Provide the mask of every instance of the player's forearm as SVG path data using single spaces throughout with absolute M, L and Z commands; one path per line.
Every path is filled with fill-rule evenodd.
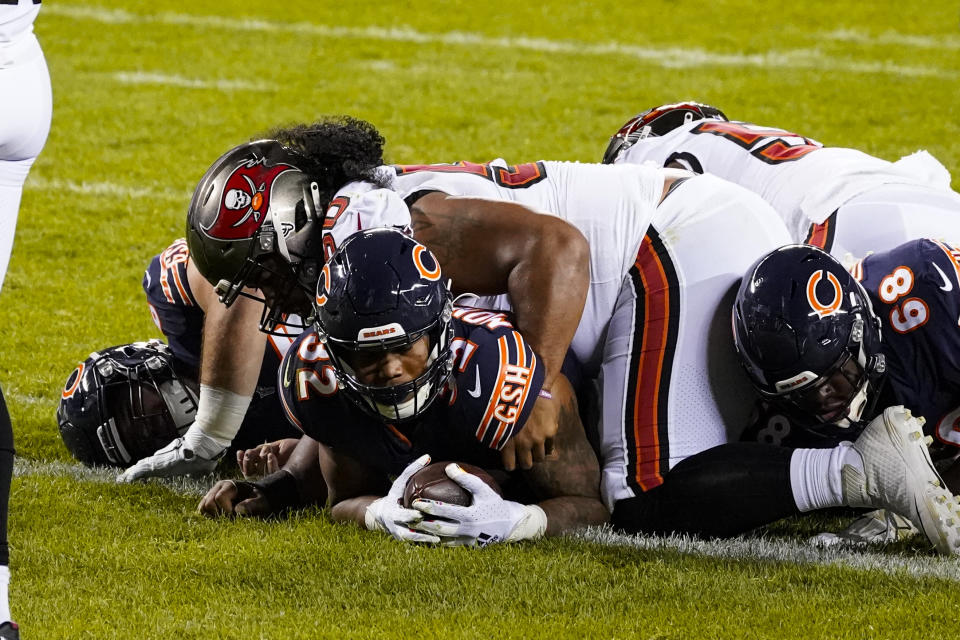
M 579 496 L 568 496 L 550 499 L 539 503 L 538 506 L 543 509 L 547 517 L 547 526 L 544 536 L 554 536 L 591 526 L 597 526 L 607 523 L 611 514 L 599 499 Z
M 218 303 L 212 306 L 205 315 L 201 360 L 201 383 L 243 395 L 250 395 L 254 392 L 259 375 L 267 336 L 258 329 L 262 303 L 241 297 L 229 308 Z
M 541 357 L 546 370 L 544 388 L 551 389 L 560 371 L 568 349 L 580 322 L 589 286 L 589 249 L 585 240 L 576 230 L 563 223 L 567 228 L 550 226 L 552 233 L 545 233 L 542 240 L 537 242 L 511 272 L 508 283 L 511 302 L 515 312 L 517 327 Z
M 229 308 L 217 303 L 210 306 L 204 320 L 200 380 L 201 384 L 196 421 L 185 436 L 193 449 L 207 452 L 213 445 L 207 444 L 206 437 L 217 445 L 225 448 L 236 437 L 255 390 L 262 362 L 266 336 L 258 328 L 261 303 L 242 298 Z
M 483 295 L 509 294 L 519 330 L 540 355 L 546 368 L 546 388 L 550 389 L 580 321 L 589 285 L 589 245 L 580 231 L 562 219 L 551 215 L 541 214 L 515 203 L 433 193 L 422 197 L 411 209 L 411 221 L 416 239 L 426 245 L 439 260 L 445 276 L 451 278 L 456 292 L 471 292 Z

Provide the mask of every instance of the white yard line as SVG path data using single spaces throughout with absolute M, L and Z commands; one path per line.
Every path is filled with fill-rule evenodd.
M 77 463 L 71 463 L 56 461 L 37 461 L 19 458 L 15 458 L 14 471 L 14 477 L 46 476 L 63 477 L 84 482 L 114 484 L 121 470 L 101 467 L 95 468 L 89 468 Z M 203 496 L 217 478 L 213 474 L 196 478 L 183 477 L 179 478 L 160 478 L 149 481 L 162 484 L 175 493 L 184 495 Z
M 65 192 L 77 195 L 106 196 L 124 198 L 144 198 L 154 200 L 166 200 L 182 202 L 188 202 L 192 196 L 192 190 L 179 191 L 172 188 L 135 187 L 108 182 L 83 181 L 79 182 L 60 179 L 47 179 L 41 176 L 30 175 L 24 187 L 29 190 L 42 190 L 48 192 Z
M 744 537 L 725 540 L 700 540 L 679 536 L 660 537 L 627 535 L 615 533 L 608 528 L 594 528 L 570 538 L 604 545 L 628 547 L 649 551 L 668 551 L 694 556 L 800 565 L 820 565 L 864 571 L 879 571 L 889 575 L 904 574 L 917 578 L 935 578 L 960 582 L 960 563 L 956 559 L 928 555 L 912 556 L 885 552 L 876 548 L 855 548 L 839 546 L 824 548 L 801 541 L 753 537 Z M 78 463 L 33 461 L 16 458 L 14 472 L 15 477 L 45 476 L 64 477 L 83 482 L 115 484 L 118 470 L 101 468 L 91 469 Z M 217 478 L 212 474 L 198 478 L 157 479 L 149 481 L 162 484 L 171 491 L 183 495 L 201 497 Z
M 260 92 L 273 91 L 276 87 L 267 83 L 220 79 L 200 79 L 188 78 L 177 75 L 158 73 L 136 72 L 117 72 L 107 76 L 120 84 L 149 85 L 161 85 L 195 89 L 216 89 L 222 91 L 256 91 Z
M 242 19 L 168 12 L 153 14 L 141 14 L 89 5 L 51 3 L 44 11 L 46 15 L 111 24 L 163 24 L 244 32 L 297 33 L 331 39 L 358 39 L 478 47 L 584 56 L 608 56 L 633 59 L 664 68 L 717 67 L 736 67 L 810 69 L 825 71 L 923 77 L 957 78 L 960 72 L 933 66 L 902 65 L 891 62 L 863 62 L 827 55 L 816 49 L 771 50 L 763 53 L 747 54 L 715 52 L 696 47 L 673 47 L 641 46 L 615 42 L 601 43 L 521 37 L 492 37 L 477 33 L 457 31 L 429 33 L 406 28 L 331 26 L 305 22 L 288 22 L 254 19 Z
M 948 35 L 942 36 L 928 36 L 905 34 L 892 31 L 886 31 L 879 34 L 872 34 L 861 31 L 846 29 L 841 29 L 821 34 L 822 39 L 835 41 L 852 42 L 868 45 L 893 45 L 920 48 L 956 50 L 960 48 L 960 37 Z
M 799 565 L 821 565 L 865 571 L 879 571 L 889 575 L 904 574 L 917 578 L 937 578 L 960 582 L 960 562 L 955 558 L 930 555 L 912 556 L 883 551 L 877 547 L 854 548 L 840 545 L 824 548 L 804 541 L 751 537 L 744 537 L 722 540 L 700 540 L 682 536 L 655 537 L 618 534 L 609 529 L 592 529 L 574 537 L 605 545 L 622 546 L 651 551 L 671 551 L 687 555 L 736 560 L 763 561 Z

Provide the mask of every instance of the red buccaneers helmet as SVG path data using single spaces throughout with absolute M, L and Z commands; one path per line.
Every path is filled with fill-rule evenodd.
M 648 137 L 662 136 L 687 122 L 697 120 L 708 119 L 728 121 L 728 119 L 720 109 L 705 104 L 689 101 L 655 107 L 633 117 L 611 138 L 602 160 L 602 164 L 612 164 L 622 151 L 630 147 L 638 141 Z
M 274 140 L 259 140 L 237 146 L 223 155 L 208 169 L 195 190 L 187 216 L 187 240 L 192 260 L 200 273 L 216 288 L 222 302 L 229 307 L 240 294 L 266 302 L 260 328 L 270 333 L 277 324 L 284 324 L 284 313 L 298 313 L 305 317 L 309 315 L 310 303 L 322 262 L 322 213 L 318 186 L 305 171 L 307 159 Z M 245 286 L 259 289 L 263 297 L 244 291 Z

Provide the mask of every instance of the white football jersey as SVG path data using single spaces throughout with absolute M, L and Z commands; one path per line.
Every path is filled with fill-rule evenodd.
M 595 373 L 600 363 L 603 338 L 614 308 L 623 279 L 636 260 L 638 249 L 652 220 L 663 189 L 664 177 L 659 168 L 627 165 L 617 166 L 546 161 L 508 166 L 501 158 L 489 164 L 459 163 L 452 165 L 423 165 L 394 167 L 397 173 L 394 187 L 403 198 L 419 191 L 439 191 L 454 196 L 467 196 L 511 201 L 525 206 L 536 212 L 555 215 L 569 222 L 583 233 L 590 246 L 590 284 L 583 316 L 571 346 L 588 373 Z M 505 295 L 494 298 L 479 298 L 475 304 L 485 307 L 507 308 Z
M 23 36 L 32 32 L 34 23 L 41 6 L 39 0 L 14 0 L 13 4 L 0 3 L 0 46 L 17 41 Z
M 409 209 L 397 193 L 389 189 L 385 189 L 369 182 L 352 182 L 339 189 L 329 204 L 323 223 L 324 258 L 328 260 L 335 250 L 352 234 L 361 230 L 379 227 L 393 227 L 409 232 L 410 218 Z
M 803 241 L 812 224 L 820 224 L 839 207 L 852 198 L 880 185 L 891 184 L 915 185 L 949 189 L 949 174 L 944 167 L 925 151 L 892 163 L 853 149 L 824 147 L 817 141 L 780 129 L 761 126 L 745 122 L 732 122 L 707 119 L 688 122 L 662 136 L 645 138 L 620 153 L 615 162 L 638 164 L 651 162 L 661 167 L 673 160 L 694 171 L 713 174 L 740 185 L 760 195 L 780 214 L 795 241 Z

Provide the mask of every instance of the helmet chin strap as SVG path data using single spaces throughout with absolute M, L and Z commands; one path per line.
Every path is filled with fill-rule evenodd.
M 868 398 L 870 385 L 868 381 L 865 382 L 854 396 L 849 405 L 850 408 L 848 414 L 843 418 L 835 422 L 836 426 L 843 428 L 848 428 L 858 422 L 859 422 L 868 403 Z

